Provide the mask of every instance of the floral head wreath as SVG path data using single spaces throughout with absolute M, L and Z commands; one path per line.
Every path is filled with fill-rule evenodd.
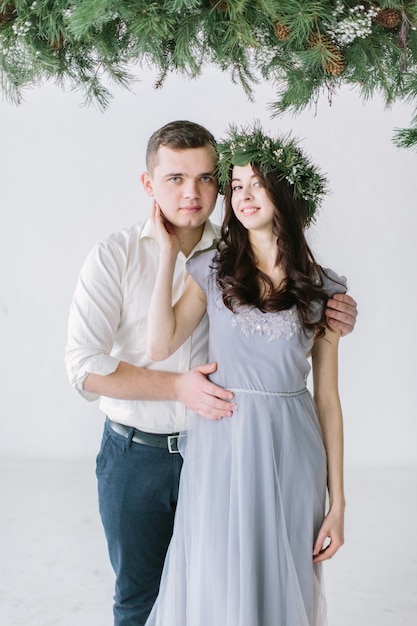
M 286 180 L 292 187 L 294 199 L 299 200 L 298 204 L 303 214 L 303 220 L 306 225 L 313 221 L 315 212 L 322 202 L 322 198 L 327 189 L 327 180 L 313 164 L 297 145 L 296 141 L 289 136 L 278 138 L 273 138 L 265 135 L 260 126 L 256 123 L 252 128 L 248 127 L 239 128 L 234 125 L 229 126 L 227 137 L 218 142 L 217 147 L 219 158 L 217 169 L 217 176 L 220 190 L 223 194 L 229 183 L 232 166 L 244 166 L 250 163 L 258 166 L 263 175 L 273 172 L 277 172 L 280 178 Z

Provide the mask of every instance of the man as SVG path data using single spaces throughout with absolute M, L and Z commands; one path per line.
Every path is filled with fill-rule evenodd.
M 186 407 L 209 419 L 231 417 L 234 409 L 232 393 L 213 384 L 206 377 L 216 369 L 216 364 L 200 365 L 207 360 L 206 332 L 207 324 L 205 317 L 188 341 L 166 361 L 155 364 L 147 358 L 145 333 L 148 305 L 156 274 L 159 251 L 151 232 L 150 222 L 146 221 L 114 234 L 91 250 L 81 271 L 70 312 L 66 361 L 70 382 L 90 401 L 100 397 L 100 407 L 107 416 L 101 448 L 97 460 L 97 471 L 100 512 L 108 544 L 110 559 L 116 575 L 114 614 L 114 626 L 143 626 L 155 601 L 166 551 L 171 537 L 182 459 L 177 452 L 177 433 L 186 428 Z M 186 260 L 197 252 L 214 247 L 220 230 L 209 221 L 217 196 L 217 183 L 214 175 L 217 157 L 214 136 L 200 125 L 185 120 L 167 124 L 152 135 L 148 143 L 146 163 L 147 171 L 141 177 L 146 194 L 160 205 L 165 217 L 180 237 L 181 245 L 174 276 L 174 299 L 179 297 L 186 278 Z M 356 316 L 356 303 L 348 296 L 338 296 L 328 304 L 329 321 L 345 335 L 353 329 Z

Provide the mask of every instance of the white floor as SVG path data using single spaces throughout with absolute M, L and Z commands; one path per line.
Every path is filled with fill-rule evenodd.
M 106 548 L 97 509 L 94 461 L 50 462 L 52 461 L 0 461 L 0 626 L 113 626 L 111 613 L 113 577 L 107 558 Z M 417 469 L 355 469 L 347 469 L 347 515 L 346 544 L 336 557 L 325 565 L 325 572 L 329 611 L 329 626 L 415 626 L 417 622 Z

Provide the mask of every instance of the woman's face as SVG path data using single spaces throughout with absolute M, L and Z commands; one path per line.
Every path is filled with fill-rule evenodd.
M 231 189 L 232 187 L 231 203 L 234 213 L 238 219 L 247 230 L 267 230 L 271 232 L 276 208 L 269 196 L 262 180 L 254 171 L 251 165 L 249 164 L 245 166 L 234 166 L 232 172 Z

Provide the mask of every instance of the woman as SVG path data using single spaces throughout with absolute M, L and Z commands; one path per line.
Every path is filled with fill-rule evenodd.
M 174 532 L 162 577 L 160 593 L 146 626 L 322 626 L 326 620 L 321 578 L 321 562 L 334 555 L 343 542 L 343 519 L 344 515 L 342 415 L 337 386 L 338 333 L 325 325 L 324 306 L 328 296 L 345 291 L 343 279 L 316 264 L 305 239 L 304 228 L 311 220 L 325 190 L 325 180 L 291 139 L 266 137 L 259 127 L 239 130 L 232 125 L 228 136 L 219 146 L 218 182 L 225 188 L 225 216 L 218 250 L 205 252 L 189 263 L 189 275 L 183 297 L 172 307 L 172 275 L 180 240 L 155 205 L 154 229 L 161 251 L 159 269 L 148 318 L 148 353 L 155 360 L 165 359 L 186 340 L 207 311 L 210 323 L 209 358 L 219 364 L 213 381 L 234 392 L 234 416 L 214 422 L 193 415 L 187 440 L 181 442 L 184 461 Z M 313 367 L 314 401 L 306 387 L 310 353 Z M 326 488 L 329 500 L 326 512 Z

